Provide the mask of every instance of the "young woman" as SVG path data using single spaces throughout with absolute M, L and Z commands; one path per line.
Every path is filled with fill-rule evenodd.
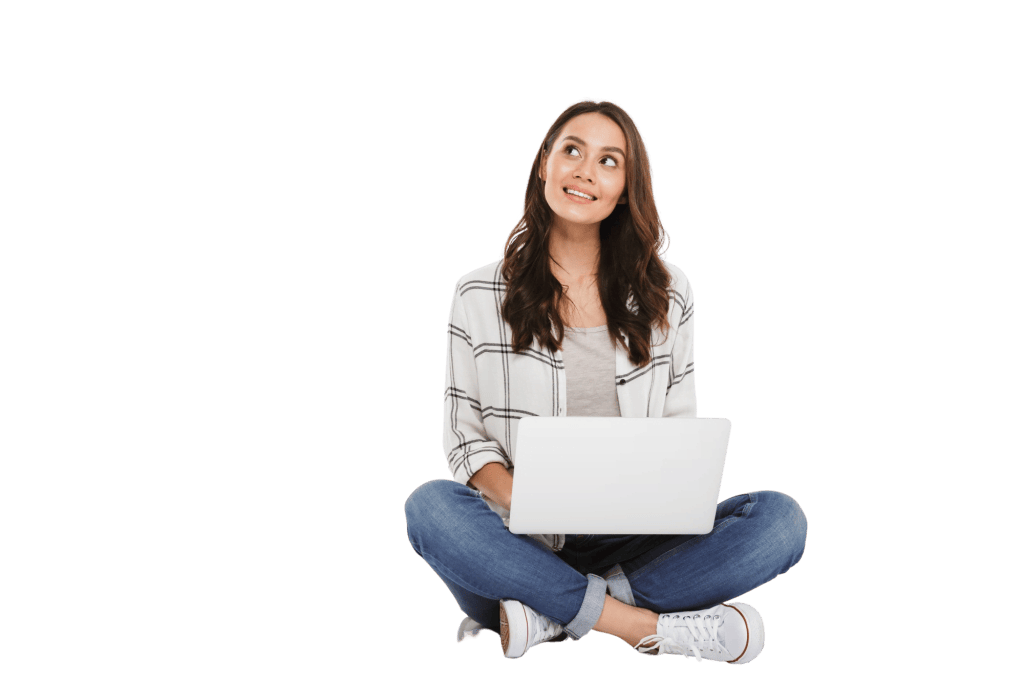
M 807 520 L 796 501 L 778 492 L 759 492 L 733 497 L 718 504 L 714 529 L 706 535 L 513 535 L 508 529 L 518 419 L 524 416 L 694 417 L 696 413 L 693 368 L 693 295 L 684 273 L 658 257 L 664 234 L 653 199 L 647 153 L 632 119 L 612 103 L 581 102 L 566 109 L 551 126 L 535 158 L 527 189 L 524 216 L 508 239 L 504 259 L 466 274 L 457 283 L 450 314 L 444 418 L 444 445 L 454 480 L 430 481 L 415 490 L 406 503 L 409 540 L 447 586 L 466 615 L 457 637 L 484 628 L 499 632 L 506 657 L 520 657 L 532 644 L 581 637 L 592 630 L 616 635 L 643 653 L 677 653 L 737 663 L 752 661 L 763 647 L 764 629 L 758 612 L 744 603 L 723 604 L 790 569 L 803 555 Z

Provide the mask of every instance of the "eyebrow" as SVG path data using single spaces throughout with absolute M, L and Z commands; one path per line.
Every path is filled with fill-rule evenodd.
M 625 158 L 625 154 L 622 150 L 617 147 L 611 146 L 606 146 L 601 148 L 601 151 L 609 151 L 616 152 L 620 154 Z M 564 140 L 570 140 L 578 143 L 585 147 L 587 146 L 587 143 L 583 140 L 575 136 L 569 135 L 562 139 Z

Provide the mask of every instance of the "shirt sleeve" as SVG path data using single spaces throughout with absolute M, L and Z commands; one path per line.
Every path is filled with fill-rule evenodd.
M 455 480 L 466 485 L 471 477 L 485 465 L 492 462 L 499 462 L 509 470 L 513 464 L 499 442 L 488 438 L 482 419 L 482 410 L 476 360 L 469 321 L 458 285 L 452 303 L 448 328 L 447 349 L 446 385 L 444 399 L 444 418 L 443 441 L 449 467 Z
M 694 380 L 693 325 L 693 293 L 688 281 L 681 273 L 676 296 L 676 303 L 681 312 L 671 323 L 678 325 L 672 347 L 669 386 L 662 417 L 696 417 L 696 401 Z

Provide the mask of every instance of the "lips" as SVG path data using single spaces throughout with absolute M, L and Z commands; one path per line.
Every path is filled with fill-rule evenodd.
M 573 186 L 565 187 L 564 186 L 563 190 L 566 194 L 582 199 L 588 199 L 592 201 L 596 201 L 596 197 L 578 188 Z

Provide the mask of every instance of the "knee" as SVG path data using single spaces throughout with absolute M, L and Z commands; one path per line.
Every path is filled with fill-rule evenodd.
M 807 521 L 804 512 L 796 500 L 786 494 L 774 491 L 762 491 L 757 493 L 758 506 L 763 507 L 760 511 L 770 517 L 770 531 L 778 546 L 788 554 L 789 560 L 789 566 L 795 565 L 802 557 L 805 547 L 807 528 Z
M 421 485 L 413 491 L 406 501 L 405 508 L 407 523 L 410 529 L 429 519 L 430 516 L 440 511 L 445 505 L 446 498 L 453 492 L 455 487 L 465 487 L 453 480 L 432 480 Z
M 418 547 L 430 540 L 455 532 L 463 515 L 465 501 L 463 497 L 477 495 L 476 491 L 453 480 L 433 480 L 419 486 L 408 498 L 405 505 L 408 538 L 414 547 Z

